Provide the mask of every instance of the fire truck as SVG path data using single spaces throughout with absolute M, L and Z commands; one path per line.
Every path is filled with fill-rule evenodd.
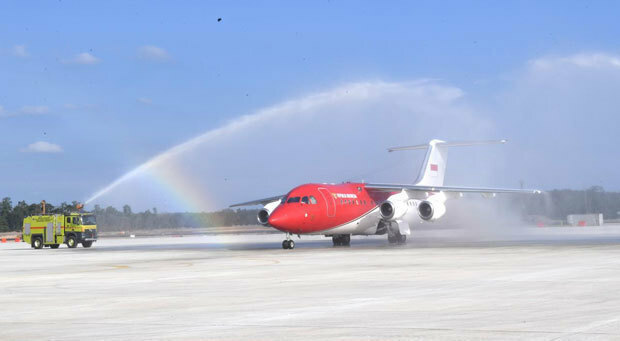
M 34 215 L 24 218 L 23 222 L 22 237 L 23 241 L 30 244 L 32 248 L 37 249 L 48 247 L 55 249 L 64 243 L 70 248 L 75 248 L 81 243 L 83 247 L 88 248 L 97 240 L 97 228 L 95 214 L 81 212 L 82 205 L 78 205 L 77 210 L 79 211 L 65 214 L 45 214 L 45 202 L 42 201 L 42 215 Z

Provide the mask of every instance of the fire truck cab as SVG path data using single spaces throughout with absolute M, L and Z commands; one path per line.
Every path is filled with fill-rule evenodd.
M 27 217 L 23 220 L 22 240 L 30 244 L 32 248 L 39 249 L 44 247 L 57 248 L 64 243 L 70 248 L 76 248 L 80 242 L 84 248 L 89 248 L 97 239 L 97 228 L 95 215 L 88 213 L 72 213 L 68 214 L 35 215 Z

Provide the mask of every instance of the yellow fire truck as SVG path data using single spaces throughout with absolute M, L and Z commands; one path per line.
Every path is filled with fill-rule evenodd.
M 46 247 L 57 249 L 63 242 L 70 248 L 76 248 L 80 242 L 84 248 L 89 248 L 97 239 L 97 228 L 95 215 L 90 213 L 80 213 L 80 212 L 65 214 L 45 214 L 45 204 L 43 204 L 43 211 L 41 215 L 35 215 L 24 218 L 23 222 L 22 239 L 25 242 L 30 244 L 32 248 L 39 249 Z

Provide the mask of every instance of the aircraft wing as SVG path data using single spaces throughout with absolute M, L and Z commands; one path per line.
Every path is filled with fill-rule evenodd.
M 405 184 L 377 184 L 369 183 L 364 185 L 366 189 L 384 192 L 392 192 L 404 190 L 410 191 L 429 192 L 444 192 L 467 193 L 481 193 L 485 194 L 502 193 L 513 193 L 536 194 L 542 193 L 542 190 L 532 189 L 516 189 L 494 188 L 454 187 L 456 186 L 429 186 Z
M 229 207 L 251 206 L 258 205 L 265 205 L 271 202 L 281 199 L 284 195 L 277 195 L 279 196 L 268 197 L 270 198 L 265 198 L 247 202 L 230 205 Z

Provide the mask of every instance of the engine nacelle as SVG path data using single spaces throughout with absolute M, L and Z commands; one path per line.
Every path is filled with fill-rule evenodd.
M 418 212 L 421 219 L 428 221 L 432 221 L 440 218 L 446 213 L 446 208 L 444 204 L 440 202 L 434 202 L 426 200 L 428 201 L 423 201 L 418 204 Z
M 257 219 L 260 224 L 263 225 L 267 226 L 268 224 L 268 220 L 270 215 L 280 203 L 280 200 L 276 200 L 267 204 L 260 210 L 259 211 L 257 215 Z
M 380 206 L 380 213 L 383 220 L 389 221 L 393 221 L 400 218 L 405 215 L 409 207 L 406 202 L 396 201 L 384 201 Z
M 263 225 L 268 225 L 268 220 L 269 216 L 271 213 L 270 211 L 264 208 L 258 211 L 257 218 L 258 222 Z

